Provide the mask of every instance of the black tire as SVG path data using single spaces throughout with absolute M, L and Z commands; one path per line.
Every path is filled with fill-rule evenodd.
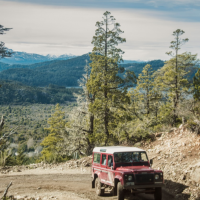
M 104 192 L 104 189 L 102 189 L 102 183 L 101 183 L 99 178 L 96 178 L 95 180 L 95 184 L 96 194 L 99 196 L 103 196 Z
M 124 192 L 121 182 L 119 181 L 117 185 L 117 192 L 118 200 L 124 200 Z
M 113 188 L 112 195 L 115 196 L 117 196 L 117 185 L 114 187 Z
M 162 188 L 161 187 L 159 188 L 155 188 L 154 199 L 157 200 L 162 200 Z

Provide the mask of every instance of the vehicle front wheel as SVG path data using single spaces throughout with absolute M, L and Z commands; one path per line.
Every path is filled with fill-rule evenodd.
M 117 185 L 117 192 L 118 200 L 124 200 L 124 192 L 121 182 L 119 181 Z
M 155 197 L 154 199 L 157 200 L 162 200 L 162 188 L 161 187 L 159 188 L 155 188 L 154 198 Z
M 99 178 L 96 178 L 95 180 L 95 184 L 96 194 L 99 196 L 103 196 L 104 192 L 104 189 L 102 189 L 102 183 L 101 183 Z

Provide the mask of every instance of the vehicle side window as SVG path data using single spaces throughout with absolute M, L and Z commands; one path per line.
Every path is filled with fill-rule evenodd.
M 148 161 L 146 153 L 141 153 L 141 160 L 144 161 Z
M 98 153 L 94 153 L 94 157 L 93 162 L 96 163 L 100 163 L 100 154 Z
M 106 165 L 106 154 L 102 154 L 102 163 L 100 164 L 105 165 Z
M 108 167 L 112 167 L 113 165 L 113 156 L 109 155 L 108 156 Z

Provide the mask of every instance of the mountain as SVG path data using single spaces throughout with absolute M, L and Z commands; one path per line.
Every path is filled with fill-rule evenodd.
M 50 55 L 51 54 L 45 55 L 47 56 L 32 53 L 20 52 L 17 51 L 15 52 L 11 50 L 9 51 L 13 52 L 12 56 L 10 57 L 5 58 L 1 59 L 2 64 L 3 63 L 10 64 L 23 64 L 25 65 L 37 63 L 48 61 L 55 60 L 67 60 L 76 57 L 76 56 L 69 54 L 70 55 L 66 54 L 60 56 Z
M 90 55 L 87 54 L 67 60 L 56 60 L 39 63 L 34 64 L 30 65 L 14 65 L 10 66 L 10 64 L 8 70 L 5 70 L 5 63 L 4 65 L 4 69 L 0 74 L 0 79 L 3 80 L 10 80 L 17 81 L 30 86 L 38 86 L 42 87 L 47 86 L 51 84 L 62 86 L 78 86 L 78 81 L 82 76 L 84 72 L 84 67 L 86 64 L 85 60 L 89 60 L 89 56 Z
M 78 86 L 78 81 L 82 76 L 84 72 L 84 68 L 86 64 L 86 60 L 90 61 L 89 54 L 84 54 L 84 55 L 73 58 L 66 60 L 56 60 L 38 63 L 30 65 L 7 65 L 9 69 L 5 70 L 6 67 L 4 63 L 2 68 L 0 64 L 0 80 L 8 80 L 17 81 L 22 83 L 26 85 L 33 86 L 45 87 L 51 84 L 60 86 L 71 87 Z M 144 66 L 148 63 L 152 65 L 153 70 L 156 70 L 160 68 L 164 65 L 164 62 L 160 60 L 153 61 L 149 61 L 149 62 L 125 64 L 120 64 L 127 70 L 134 71 L 137 76 L 142 70 Z

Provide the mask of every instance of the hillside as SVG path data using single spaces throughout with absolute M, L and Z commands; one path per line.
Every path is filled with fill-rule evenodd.
M 0 74 L 0 79 L 3 80 L 12 80 L 17 81 L 30 86 L 38 86 L 42 87 L 50 85 L 48 84 L 53 84 L 61 86 L 78 86 L 77 82 L 84 72 L 85 60 L 89 60 L 88 54 L 75 58 L 67 60 L 63 60 L 61 61 L 57 60 L 45 62 L 40 63 L 26 66 L 24 64 L 22 67 L 24 68 L 19 68 L 20 66 L 18 66 L 14 65 L 14 68 L 2 71 Z
M 38 86 L 43 87 L 47 86 L 51 84 L 62 86 L 78 86 L 78 81 L 82 76 L 84 72 L 84 68 L 86 64 L 86 60 L 90 60 L 89 56 L 90 55 L 86 54 L 81 56 L 67 60 L 56 60 L 29 65 L 10 65 L 2 64 L 0 67 L 0 80 L 10 80 L 17 81 L 30 86 Z M 141 72 L 143 68 L 147 63 L 132 63 L 130 64 L 120 64 L 127 70 L 134 71 L 137 76 Z M 164 62 L 160 60 L 153 61 L 149 61 L 149 62 L 154 70 L 161 68 L 164 64 Z M 5 70 L 7 66 L 9 69 Z
M 37 103 L 46 104 L 54 104 L 59 103 L 74 102 L 75 100 L 73 93 L 75 92 L 79 92 L 81 89 L 72 88 L 68 88 L 57 86 L 51 84 L 47 87 L 42 88 L 40 87 L 35 87 L 27 86 L 19 82 L 11 81 L 0 81 L 1 88 L 0 89 L 0 104 L 3 105 L 13 104 L 22 105 Z
M 156 133 L 155 135 L 157 139 L 153 142 L 143 146 L 147 150 L 149 158 L 153 160 L 153 168 L 159 169 L 163 170 L 165 179 L 165 184 L 168 191 L 172 194 L 174 194 L 175 198 L 180 200 L 189 199 L 193 199 L 198 200 L 200 196 L 199 188 L 200 182 L 200 160 L 199 156 L 200 144 L 200 136 L 195 134 L 189 129 L 187 124 L 178 126 L 180 128 L 172 128 L 169 132 Z

